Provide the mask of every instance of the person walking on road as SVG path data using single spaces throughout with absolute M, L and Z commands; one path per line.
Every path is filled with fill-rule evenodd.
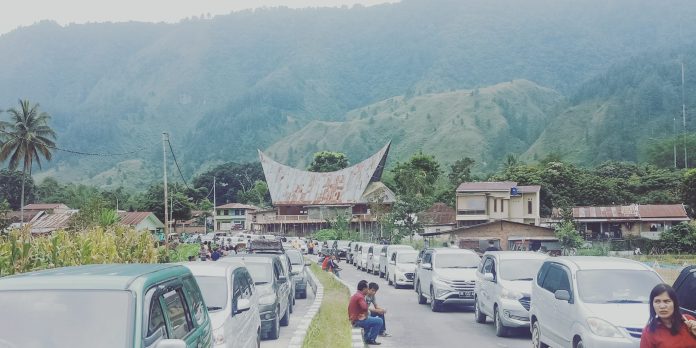
M 383 337 L 390 337 L 391 335 L 386 332 L 386 322 L 385 318 L 386 310 L 378 305 L 376 299 L 376 294 L 379 289 L 379 285 L 375 282 L 371 282 L 368 286 L 368 292 L 366 296 L 366 301 L 368 305 L 368 309 L 371 304 L 373 308 L 369 309 L 371 317 L 378 317 L 382 319 L 383 324 L 381 329 L 379 335 Z
M 368 283 L 366 280 L 362 280 L 358 283 L 356 292 L 350 299 L 348 309 L 349 320 L 354 327 L 360 327 L 364 329 L 364 333 L 363 340 L 369 345 L 380 345 L 381 343 L 377 342 L 376 339 L 383 326 L 382 318 L 370 316 L 365 296 L 368 292 Z

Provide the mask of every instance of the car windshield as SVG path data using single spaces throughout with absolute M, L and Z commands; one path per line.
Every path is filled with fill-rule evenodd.
M 301 253 L 297 252 L 287 252 L 288 257 L 289 257 L 292 264 L 295 265 L 302 265 L 304 262 L 303 258 Z
M 416 253 L 406 253 L 402 254 L 397 254 L 396 261 L 398 263 L 415 264 L 417 259 L 418 254 Z
M 99 347 L 110 348 L 121 348 L 133 346 L 132 330 L 134 321 L 133 314 L 134 305 L 133 301 L 134 297 L 129 291 L 93 290 L 88 291 L 62 290 L 25 290 L 21 291 L 0 291 L 0 312 L 3 318 L 0 328 L 0 347 L 34 348 L 43 347 L 94 347 L 96 341 Z
M 254 281 L 256 285 L 268 283 L 272 282 L 272 265 L 269 263 L 246 263 L 246 266 Z
M 456 253 L 452 254 L 441 254 L 437 255 L 434 259 L 434 263 L 433 267 L 440 268 L 477 268 L 480 261 L 480 259 L 477 255 L 466 253 Z
M 229 298 L 228 293 L 227 285 L 225 277 L 201 276 L 194 276 L 199 286 L 205 302 L 209 311 L 213 311 L 222 310 L 226 306 L 228 298 Z
M 650 293 L 653 287 L 662 282 L 658 276 L 653 272 L 646 270 L 623 270 L 607 269 L 605 270 L 585 270 L 577 272 L 577 279 L 579 295 L 583 302 L 590 303 L 648 303 Z
M 515 281 L 533 281 L 536 275 L 544 261 L 543 259 L 512 259 L 510 260 L 502 260 L 499 265 L 499 272 L 498 277 L 504 280 Z

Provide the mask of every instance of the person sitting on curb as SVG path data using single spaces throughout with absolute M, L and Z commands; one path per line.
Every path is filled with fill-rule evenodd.
M 348 315 L 353 327 L 359 327 L 364 329 L 363 340 L 369 345 L 380 345 L 381 343 L 377 342 L 376 339 L 383 326 L 383 322 L 381 318 L 368 315 L 368 306 L 364 296 L 368 293 L 368 284 L 366 280 L 362 280 L 358 283 L 356 292 L 350 299 L 348 309 Z
M 366 302 L 368 306 L 372 305 L 373 308 L 369 309 L 371 317 L 378 317 L 382 319 L 383 324 L 381 329 L 379 335 L 383 337 L 390 337 L 391 335 L 386 332 L 386 322 L 385 318 L 386 310 L 378 305 L 376 299 L 376 294 L 379 289 L 379 284 L 372 282 L 368 284 L 368 291 L 366 297 Z
M 329 258 L 329 263 L 328 265 L 329 271 L 334 273 L 336 277 L 340 278 L 339 270 L 340 271 L 341 270 L 339 266 L 338 267 L 338 262 L 335 255 L 332 255 L 330 259 Z

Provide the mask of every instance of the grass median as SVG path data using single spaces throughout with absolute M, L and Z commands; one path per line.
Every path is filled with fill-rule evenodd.
M 351 347 L 351 326 L 348 320 L 347 310 L 350 294 L 348 289 L 341 283 L 314 263 L 313 262 L 310 268 L 324 287 L 324 296 L 320 309 L 310 325 L 307 334 L 303 343 L 303 347 L 314 348 L 334 347 L 338 348 Z

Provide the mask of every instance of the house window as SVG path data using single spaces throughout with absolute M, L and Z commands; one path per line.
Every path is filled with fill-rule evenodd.
M 527 206 L 528 214 L 532 214 L 533 212 L 533 204 L 531 200 L 530 199 L 527 203 Z
M 497 212 L 497 199 L 494 199 L 494 212 Z

